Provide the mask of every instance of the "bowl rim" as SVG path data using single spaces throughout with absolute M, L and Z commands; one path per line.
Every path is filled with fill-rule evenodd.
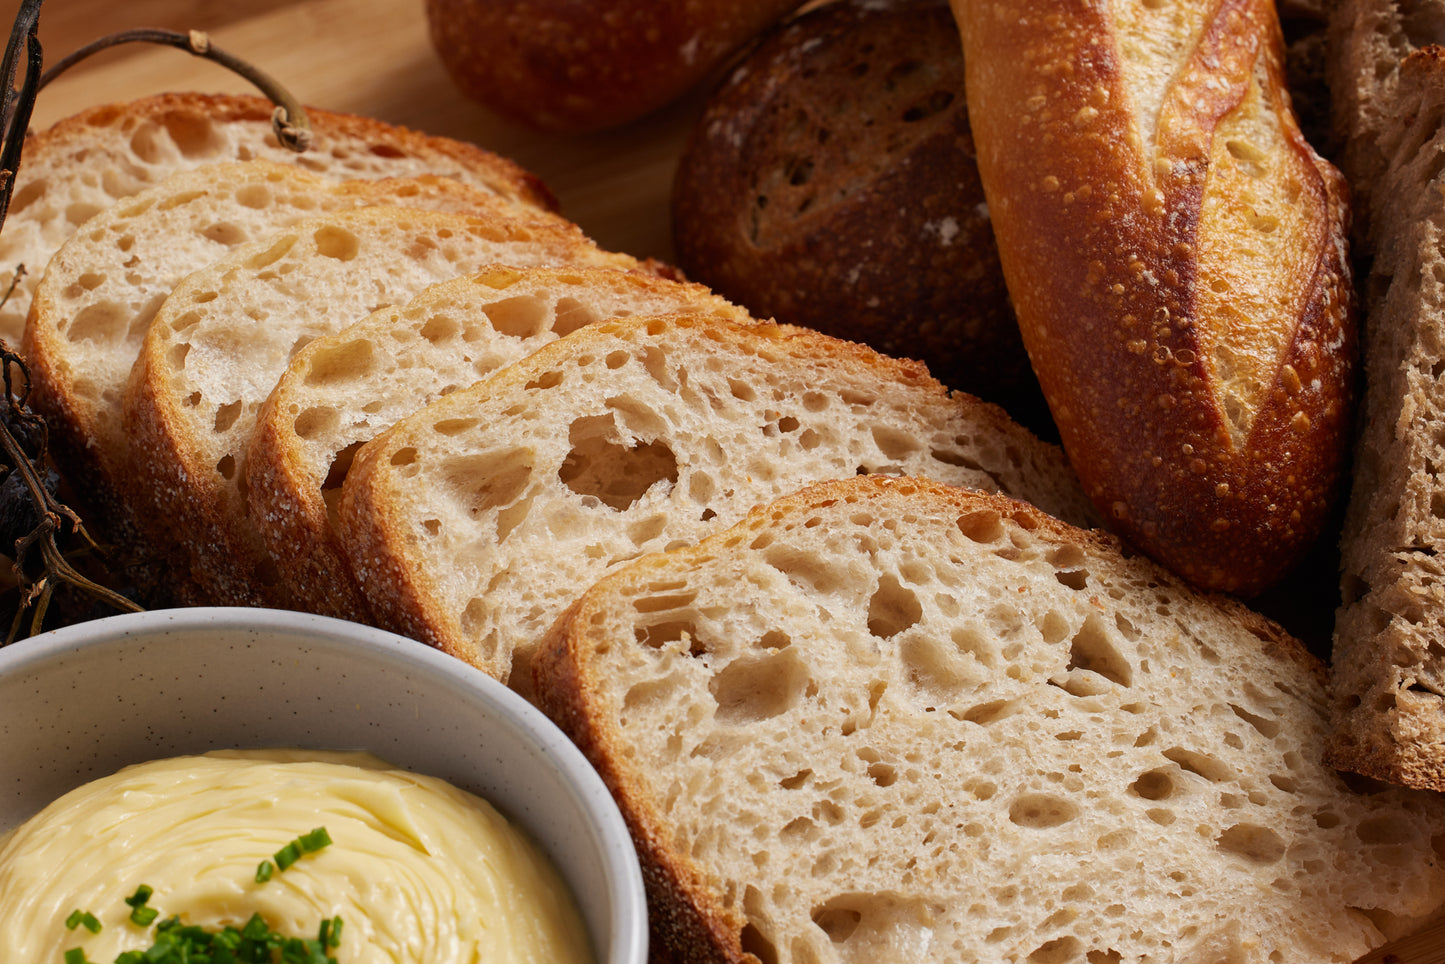
M 54 629 L 0 647 L 0 682 L 55 660 L 74 656 L 94 646 L 118 645 L 137 636 L 223 630 L 262 633 L 273 631 L 299 636 L 328 647 L 356 646 L 383 660 L 406 660 L 409 681 L 462 689 L 467 698 L 480 701 L 500 716 L 511 738 L 520 740 L 531 753 L 547 758 L 562 775 L 578 812 L 584 814 L 602 857 L 612 931 L 607 948 L 593 945 L 601 964 L 639 964 L 648 958 L 647 905 L 640 861 L 628 827 L 609 789 L 586 756 L 541 710 L 501 682 L 463 661 L 414 639 L 365 624 L 303 612 L 249 607 L 186 607 L 110 615 Z

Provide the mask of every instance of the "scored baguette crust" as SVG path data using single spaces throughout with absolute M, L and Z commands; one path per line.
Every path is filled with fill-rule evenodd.
M 635 271 L 580 267 L 488 268 L 476 274 L 431 286 L 404 306 L 385 309 L 304 347 L 282 374 L 259 415 L 246 462 L 250 512 L 298 607 L 326 615 L 369 622 L 371 609 L 353 575 L 333 525 L 333 503 L 355 450 L 402 418 L 440 396 L 472 384 L 535 349 L 586 324 L 621 316 L 658 314 L 686 309 L 746 323 L 750 316 L 702 286 Z
M 18 348 L 32 295 L 53 252 L 90 216 L 178 171 L 217 161 L 267 159 L 338 177 L 352 178 L 433 174 L 449 176 L 533 207 L 555 211 L 556 200 L 539 179 L 512 161 L 468 143 L 429 135 L 357 115 L 306 108 L 314 136 L 312 146 L 301 155 L 279 145 L 272 130 L 273 103 L 252 95 L 173 93 L 89 108 L 27 137 L 0 243 L 0 291 L 8 287 L 17 263 L 26 271 L 0 313 L 0 338 Z
M 529 653 L 554 616 L 601 573 L 645 551 L 694 540 L 804 482 L 862 473 L 919 474 L 1025 497 L 1066 518 L 1088 521 L 1095 515 L 1058 449 L 1040 442 L 996 407 L 964 395 L 950 395 L 919 363 L 889 358 L 862 346 L 790 326 L 732 324 L 717 318 L 682 313 L 669 317 L 622 319 L 591 325 L 551 343 L 468 389 L 440 398 L 361 448 L 342 488 L 339 530 L 354 571 L 381 625 L 437 646 L 526 692 Z
M 824 483 L 755 509 L 738 524 L 690 547 L 645 556 L 595 582 L 551 627 L 532 665 L 538 702 L 598 768 L 628 820 L 645 869 L 654 938 L 686 962 L 1000 961 L 1229 962 L 1348 962 L 1434 913 L 1445 899 L 1437 841 L 1445 823 L 1445 800 L 1419 791 L 1352 792 L 1319 758 L 1325 727 L 1324 668 L 1280 628 L 1228 597 L 1201 594 L 1141 556 L 1125 557 L 1112 537 L 1079 531 L 1014 500 L 916 480 L 869 477 Z
M 1351 491 L 1341 534 L 1341 606 L 1336 615 L 1332 661 L 1333 727 L 1329 758 L 1334 765 L 1379 779 L 1445 791 L 1445 580 L 1440 551 L 1445 548 L 1445 489 L 1439 474 L 1445 459 L 1445 395 L 1439 378 L 1445 362 L 1445 179 L 1440 175 L 1445 158 L 1445 48 L 1426 41 L 1445 42 L 1445 2 L 1433 0 L 1405 5 L 1389 0 L 1358 0 L 1338 6 L 1331 23 L 1330 85 L 1341 142 L 1350 144 L 1340 162 L 1364 201 L 1360 249 L 1371 267 L 1365 285 L 1364 394 Z
M 1071 460 L 1101 512 L 1129 541 L 1199 585 L 1249 595 L 1275 582 L 1307 553 L 1329 519 L 1347 450 L 1355 363 L 1353 296 L 1346 251 L 1348 208 L 1344 181 L 1305 141 L 1289 111 L 1277 18 L 1271 0 L 1223 0 L 1202 4 L 953 1 L 964 40 L 968 97 L 979 165 L 1005 273 L 1027 347 Z
M 78 487 L 110 541 L 123 548 L 136 546 L 137 527 L 126 515 L 130 446 L 121 415 L 122 396 L 152 316 L 177 283 L 242 244 L 321 213 L 383 203 L 483 215 L 506 214 L 562 224 L 563 219 L 445 176 L 341 181 L 315 174 L 293 164 L 253 161 L 207 164 L 177 172 L 160 183 L 93 216 L 58 249 L 33 297 L 21 349 L 32 375 L 32 405 L 48 420 L 53 452 L 69 480 Z
M 163 543 L 168 532 L 181 533 L 192 571 L 219 604 L 287 606 L 290 598 L 247 513 L 244 462 L 258 411 L 295 353 L 314 338 L 333 333 L 383 307 L 406 302 L 432 284 L 473 272 L 488 264 L 576 264 L 636 268 L 635 258 L 599 250 L 574 224 L 376 205 L 318 216 L 245 245 L 180 281 L 152 319 L 124 396 L 122 417 L 131 441 L 133 482 L 127 490 L 150 503 L 138 516 L 151 521 L 155 539 Z

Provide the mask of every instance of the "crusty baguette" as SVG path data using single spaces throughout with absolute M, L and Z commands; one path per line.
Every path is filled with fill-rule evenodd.
M 1336 765 L 1387 780 L 1445 791 L 1445 521 L 1445 485 L 1440 475 L 1445 434 L 1445 392 L 1440 379 L 1445 360 L 1445 158 L 1445 52 L 1436 46 L 1414 46 L 1430 35 L 1445 39 L 1445 1 L 1431 0 L 1403 5 L 1390 0 L 1356 0 L 1340 5 L 1332 24 L 1331 79 L 1341 136 L 1354 145 L 1342 157 L 1346 172 L 1366 200 L 1362 251 L 1369 263 L 1363 344 L 1365 390 L 1352 487 L 1341 536 L 1341 608 L 1337 614 L 1332 661 L 1335 720 L 1330 759 Z
M 1345 964 L 1436 911 L 1445 901 L 1445 870 L 1437 858 L 1445 798 L 1404 788 L 1357 794 L 1320 760 L 1326 722 L 1323 668 L 1281 629 L 1227 597 L 1202 595 L 1141 556 L 1125 557 L 1111 537 L 1076 530 L 1016 501 L 914 481 L 869 478 L 830 482 L 754 510 L 738 525 L 688 548 L 646 557 L 598 581 L 552 627 L 533 665 L 539 702 L 595 763 L 627 817 L 645 867 L 654 937 L 687 962 L 825 963 L 855 961 Z
M 1330 517 L 1347 455 L 1355 363 L 1354 302 L 1346 248 L 1348 209 L 1344 179 L 1305 142 L 1291 114 L 1283 79 L 1279 28 L 1272 0 L 1187 4 L 953 0 L 964 41 L 968 99 L 980 170 L 1008 285 L 1028 351 L 1072 462 L 1100 510 L 1129 541 L 1198 585 L 1249 595 L 1279 580 L 1312 548 Z
M 282 374 L 259 414 L 246 462 L 250 514 L 300 609 L 367 622 L 371 611 L 351 572 L 333 525 L 334 504 L 353 454 L 361 445 L 437 397 L 472 384 L 543 345 L 586 324 L 621 316 L 650 315 L 686 310 L 747 323 L 749 315 L 700 285 L 660 278 L 644 272 L 575 267 L 495 268 L 431 286 L 402 307 L 388 308 L 307 345 Z
M 135 527 L 125 514 L 130 444 L 121 417 L 121 399 L 151 317 L 181 278 L 210 264 L 238 245 L 272 235 L 274 231 L 322 213 L 380 203 L 482 214 L 504 213 L 564 224 L 559 215 L 538 211 L 445 176 L 340 181 L 312 173 L 296 165 L 253 161 L 207 164 L 183 170 L 91 218 L 58 249 L 33 297 L 22 346 L 33 380 L 32 404 L 48 420 L 56 459 L 91 511 L 87 520 L 121 549 L 137 545 Z
M 355 115 L 307 108 L 315 139 L 307 151 L 298 155 L 276 142 L 271 121 L 274 105 L 262 98 L 241 95 L 173 93 L 85 110 L 27 138 L 13 196 L 0 239 L 0 290 L 6 289 L 18 264 L 26 269 L 14 293 L 0 310 L 0 338 L 18 349 L 30 300 L 52 254 L 86 218 L 180 170 L 216 161 L 260 158 L 297 165 L 310 171 L 349 178 L 445 174 L 533 206 L 555 210 L 556 201 L 536 177 L 507 159 L 467 143 L 424 134 Z
M 713 317 L 680 314 L 670 318 L 626 319 L 594 324 L 551 343 L 473 387 L 446 395 L 361 448 L 343 485 L 339 528 L 348 557 L 380 624 L 448 651 L 526 692 L 528 656 L 554 616 L 600 574 L 646 551 L 695 540 L 804 482 L 868 472 L 920 474 L 1025 497 L 1069 519 L 1092 518 L 1091 508 L 1058 450 L 1037 440 L 995 407 L 963 395 L 950 396 L 918 363 L 892 359 L 859 345 L 789 326 L 731 324 Z
M 134 481 L 127 490 L 150 502 L 142 517 L 152 521 L 153 538 L 163 542 L 167 533 L 181 533 L 190 558 L 185 561 L 219 604 L 289 606 L 287 595 L 247 513 L 244 462 L 257 413 L 294 354 L 316 337 L 332 333 L 384 306 L 405 303 L 429 285 L 475 271 L 488 264 L 583 264 L 631 268 L 636 259 L 600 250 L 573 226 L 379 205 L 321 215 L 242 246 L 180 282 L 162 304 L 150 324 L 123 399 L 123 418 L 132 445 Z

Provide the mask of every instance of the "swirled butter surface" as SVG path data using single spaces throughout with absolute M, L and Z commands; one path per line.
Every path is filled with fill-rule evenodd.
M 124 899 L 143 884 L 154 888 L 149 904 L 165 916 L 208 928 L 240 926 L 258 911 L 276 932 L 313 938 L 322 919 L 341 917 L 344 937 L 335 953 L 340 964 L 474 964 L 485 962 L 580 962 L 592 960 L 580 915 L 563 881 L 532 843 L 486 802 L 439 780 L 394 769 L 367 754 L 302 751 L 224 751 L 139 764 L 75 789 L 0 841 L 0 942 L 5 960 L 59 964 L 66 948 L 83 947 L 90 961 L 107 962 L 123 951 L 150 947 L 152 931 L 131 922 Z M 299 836 L 324 825 L 332 843 L 260 883 L 256 867 Z M 65 925 L 74 910 L 88 911 L 103 925 L 98 934 Z

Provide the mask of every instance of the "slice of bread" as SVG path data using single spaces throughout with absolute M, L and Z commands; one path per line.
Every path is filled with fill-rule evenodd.
M 686 309 L 747 324 L 749 315 L 702 286 L 633 271 L 575 267 L 495 268 L 432 286 L 401 308 L 388 308 L 306 346 L 283 373 L 259 415 L 246 462 L 250 514 L 300 609 L 366 622 L 371 612 L 350 570 L 334 528 L 334 503 L 355 450 L 385 429 L 440 396 L 469 385 L 551 341 L 587 324 L 620 316 L 653 315 Z
M 628 819 L 646 871 L 654 939 L 688 963 L 757 960 L 788 964 L 872 961 L 1110 962 L 1272 964 L 1285 961 L 1349 963 L 1445 903 L 1445 865 L 1439 860 L 1445 798 L 1414 790 L 1355 793 L 1320 759 L 1326 725 L 1323 667 L 1281 629 L 1228 598 L 1202 596 L 1142 557 L 1125 557 L 1111 537 L 1077 530 L 1013 500 L 913 480 L 872 477 L 822 484 L 753 511 L 738 525 L 689 548 L 646 557 L 596 583 L 553 626 L 533 665 L 540 702 L 597 766 Z
M 1365 319 L 1362 341 L 1364 389 L 1353 479 L 1341 537 L 1341 605 L 1336 619 L 1332 660 L 1335 722 L 1330 754 L 1333 764 L 1385 780 L 1445 791 L 1445 481 L 1441 474 L 1445 425 L 1445 201 L 1445 52 L 1424 38 L 1445 36 L 1445 0 L 1429 0 L 1404 6 L 1389 0 L 1359 0 L 1338 6 L 1332 24 L 1331 91 L 1335 95 L 1341 132 L 1351 145 L 1342 159 L 1355 190 L 1364 236 L 1357 249 L 1371 265 L 1363 286 Z
M 439 647 L 526 691 L 532 647 L 559 611 L 602 573 L 644 552 L 692 542 L 805 482 L 868 473 L 916 474 L 1025 497 L 1070 519 L 1094 518 L 1060 451 L 1037 440 L 998 409 L 969 396 L 951 395 L 916 362 L 899 360 L 808 330 L 765 324 L 746 326 L 686 314 L 596 323 L 558 340 L 475 386 L 448 394 L 361 448 L 343 486 L 339 529 L 351 564 L 381 624 Z
M 359 116 L 307 108 L 314 136 L 312 146 L 300 155 L 278 144 L 270 123 L 274 105 L 259 96 L 177 93 L 100 106 L 75 115 L 27 137 L 12 199 L 0 239 L 0 292 L 8 288 L 18 264 L 26 269 L 13 294 L 0 309 L 0 338 L 18 349 L 32 295 L 52 255 L 85 219 L 181 170 L 219 161 L 267 159 L 338 177 L 368 178 L 429 173 L 447 175 L 531 206 L 555 210 L 556 201 L 536 177 L 505 158 L 463 142 L 431 136 Z
M 254 161 L 210 164 L 182 171 L 92 217 L 58 249 L 33 297 L 22 346 L 33 379 L 32 405 L 48 419 L 54 452 L 65 473 L 89 505 L 88 519 L 117 546 L 135 545 L 133 525 L 124 517 L 122 488 L 126 483 L 129 445 L 121 417 L 121 398 L 151 318 L 180 279 L 220 258 L 232 248 L 323 212 L 383 203 L 477 214 L 515 214 L 566 224 L 560 216 L 526 208 L 496 194 L 441 176 L 342 181 L 313 174 L 295 165 Z
M 139 516 L 152 521 L 152 538 L 163 544 L 167 533 L 181 533 L 190 557 L 186 562 L 216 603 L 236 605 L 290 605 L 247 512 L 244 461 L 258 411 L 295 354 L 311 340 L 335 332 L 385 306 L 403 304 L 429 286 L 499 262 L 521 265 L 565 263 L 630 268 L 638 264 L 632 257 L 601 251 L 573 226 L 378 205 L 312 218 L 240 247 L 209 266 L 186 277 L 162 303 L 148 329 L 123 399 L 124 427 L 131 440 L 133 480 L 126 489 L 151 503 Z

